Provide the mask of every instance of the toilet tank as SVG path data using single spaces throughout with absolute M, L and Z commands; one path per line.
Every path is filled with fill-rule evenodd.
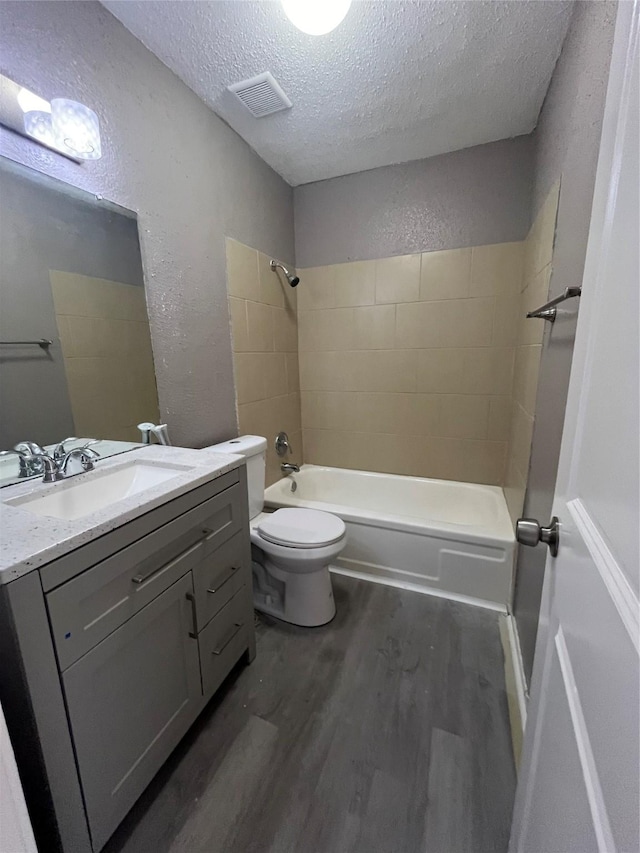
M 245 435 L 228 441 L 205 448 L 220 453 L 235 454 L 244 456 L 246 460 L 247 479 L 248 485 L 249 515 L 252 520 L 263 510 L 264 502 L 265 479 L 267 439 L 261 436 Z

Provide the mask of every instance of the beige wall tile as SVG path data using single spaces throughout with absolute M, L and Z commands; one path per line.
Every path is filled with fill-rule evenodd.
M 274 347 L 276 351 L 285 352 L 294 352 L 298 350 L 298 326 L 296 314 L 289 308 L 280 308 L 272 307 L 272 315 L 274 342 Z
M 249 347 L 252 352 L 265 352 L 274 350 L 274 339 L 273 314 L 271 306 L 255 302 L 247 302 L 247 316 Z
M 491 342 L 493 322 L 494 298 L 446 300 L 434 302 L 422 302 L 409 305 L 398 305 L 396 309 L 396 345 L 408 348 L 451 347 L 468 347 L 489 346 Z
M 463 387 L 464 393 L 475 394 L 484 394 L 500 396 L 510 394 L 513 380 L 514 348 L 488 348 L 468 349 L 465 353 L 465 365 L 463 373 Z
M 337 307 L 350 307 L 370 305 L 375 304 L 375 261 L 360 261 L 335 265 L 335 303 Z
M 324 465 L 334 467 L 349 467 L 349 450 L 353 434 L 346 431 L 305 429 L 303 431 L 303 440 L 305 461 L 311 464 Z
M 375 303 L 396 303 L 418 301 L 420 297 L 420 255 L 416 254 L 382 259 L 375 261 Z
M 414 351 L 399 350 L 364 351 L 354 354 L 362 358 L 355 359 L 357 390 L 367 391 L 394 392 L 412 392 L 416 390 L 417 357 Z
M 62 271 L 50 270 L 49 274 L 55 311 L 58 314 L 82 316 L 88 316 L 88 310 L 89 298 L 86 277 Z
M 548 301 L 550 280 L 552 269 L 550 265 L 542 270 L 530 281 L 522 294 L 520 314 L 519 339 L 519 345 L 541 344 L 544 336 L 546 321 L 542 319 L 525 317 L 528 312 L 535 310 Z
M 258 268 L 260 288 L 260 302 L 277 307 L 284 308 L 285 304 L 284 292 L 285 288 L 291 289 L 287 282 L 281 270 L 273 270 L 269 267 L 271 258 L 258 251 Z
M 500 441 L 508 441 L 510 432 L 512 402 L 509 396 L 491 397 L 490 402 L 488 432 L 487 437 L 489 440 Z
M 234 360 L 236 391 L 237 401 L 239 405 L 264 399 L 267 395 L 265 391 L 266 373 L 266 354 L 260 353 L 236 353 Z
M 265 380 L 264 394 L 266 398 L 277 397 L 287 395 L 288 391 L 285 354 L 280 352 L 266 353 L 261 356 L 263 363 L 264 380 Z
M 301 283 L 297 289 L 298 310 L 313 310 L 337 307 L 335 278 L 336 274 L 336 265 L 325 266 L 305 269 L 299 271 Z
M 420 392 L 437 393 L 461 393 L 466 386 L 464 381 L 465 355 L 465 349 L 440 348 L 442 349 L 429 349 L 418 351 L 417 356 L 417 379 L 416 390 Z
M 245 300 L 233 297 L 229 297 L 229 305 L 232 334 L 232 343 L 234 352 L 249 351 L 249 342 L 247 318 L 247 304 Z
M 473 247 L 472 252 L 471 277 L 471 296 L 514 295 L 520 292 L 523 274 L 524 256 L 524 242 L 513 242 Z
M 298 320 L 299 349 L 307 351 L 332 351 L 353 349 L 354 333 L 353 308 L 336 308 L 334 309 L 321 309 L 313 311 L 300 310 Z
M 518 470 L 509 456 L 506 468 L 506 472 L 503 490 L 512 522 L 514 525 L 523 512 L 526 487 L 526 479 Z
M 465 298 L 469 296 L 471 275 L 471 248 L 460 249 L 423 253 L 421 259 L 420 297 L 421 301 Z
M 535 407 L 538 384 L 538 379 L 541 354 L 541 345 L 518 347 L 516 351 L 513 386 L 513 397 L 531 417 L 535 414 Z
M 261 298 L 260 283 L 258 269 L 258 254 L 256 250 L 227 237 L 226 242 L 227 270 L 227 283 L 229 295 L 258 302 Z
M 513 295 L 496 296 L 494 309 L 492 343 L 493 346 L 515 346 L 518 342 L 520 326 L 522 301 L 520 293 Z
M 524 411 L 518 403 L 513 403 L 511 430 L 510 437 L 510 459 L 518 470 L 527 478 L 528 474 L 534 419 Z
M 470 395 L 443 395 L 441 406 L 441 435 L 453 438 L 486 439 L 488 434 L 489 410 L 490 400 L 488 396 L 478 396 Z
M 359 424 L 357 408 L 358 395 L 351 392 L 322 392 L 306 391 L 301 393 L 302 425 L 304 429 L 357 430 Z
M 481 442 L 466 442 L 463 448 L 464 480 L 470 482 L 481 483 L 493 485 L 501 485 L 504 480 L 504 473 L 507 455 L 507 442 L 499 442 L 483 441 Z
M 285 355 L 286 360 L 287 386 L 288 393 L 298 393 L 300 389 L 299 369 L 298 356 L 297 352 L 287 352 Z
M 395 327 L 396 305 L 376 305 L 372 306 L 355 308 L 349 320 L 351 332 L 351 341 L 353 349 L 393 349 L 395 344 Z

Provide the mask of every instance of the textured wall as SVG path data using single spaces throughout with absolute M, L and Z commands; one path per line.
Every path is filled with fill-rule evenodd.
M 0 2 L 0 50 L 4 72 L 45 97 L 68 96 L 94 107 L 101 120 L 103 159 L 79 165 L 0 128 L 0 150 L 4 155 L 130 208 L 138 213 L 161 414 L 169 424 L 174 443 L 198 447 L 230 436 L 236 432 L 231 344 L 225 280 L 225 234 L 293 261 L 292 191 L 248 146 L 99 4 L 90 2 Z
M 615 2 L 577 2 L 575 6 L 568 34 L 550 86 L 535 135 L 534 214 L 540 208 L 552 184 L 560 177 L 561 181 L 550 295 L 557 295 L 567 286 L 581 284 L 583 273 L 612 44 L 616 9 Z M 547 522 L 551 514 L 579 303 L 572 299 L 562 307 L 557 320 L 545 335 L 541 358 L 529 476 L 523 514 Z M 531 674 L 546 556 L 546 549 L 521 548 L 518 557 L 514 608 L 527 676 Z
M 518 137 L 431 158 L 373 170 L 297 187 L 295 194 L 296 259 L 299 268 L 429 251 L 522 240 L 529 229 L 532 156 L 531 137 Z
M 511 408 L 511 394 L 524 244 L 516 242 L 301 269 L 298 308 L 303 437 L 306 462 L 342 467 L 499 485 L 503 482 Z
M 302 464 L 302 446 L 298 365 L 297 291 L 289 286 L 280 272 L 276 273 L 269 266 L 270 257 L 236 241 L 227 239 L 228 284 L 233 346 L 233 355 L 240 434 L 262 435 L 268 438 L 266 480 L 268 486 L 281 477 L 280 465 L 284 460 Z M 293 452 L 290 458 L 280 459 L 275 452 L 275 438 L 280 431 L 287 432 Z

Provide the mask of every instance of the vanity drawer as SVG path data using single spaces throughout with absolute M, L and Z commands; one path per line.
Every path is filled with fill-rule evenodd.
M 209 623 L 198 636 L 199 642 L 203 690 L 204 695 L 207 700 L 219 686 L 248 645 L 248 629 L 253 627 L 247 624 L 253 617 L 253 610 L 249 601 L 247 587 L 243 586 Z
M 46 598 L 60 669 L 64 670 L 201 561 L 206 554 L 234 535 L 242 526 L 242 490 L 236 484 L 117 553 L 47 594 Z
M 242 586 L 250 582 L 250 573 L 248 562 L 250 552 L 243 531 L 239 533 L 196 565 L 193 570 L 198 631 L 202 630 L 207 624 L 238 591 Z

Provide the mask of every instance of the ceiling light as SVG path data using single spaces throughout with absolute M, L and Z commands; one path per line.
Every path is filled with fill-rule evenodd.
M 24 129 L 26 134 L 41 143 L 48 146 L 55 146 L 54 136 L 50 111 L 40 110 L 31 110 L 24 113 Z
M 351 4 L 351 0 L 281 0 L 284 11 L 293 24 L 302 31 L 311 35 L 323 35 L 335 29 L 342 21 L 346 15 Z
M 83 104 L 75 101 L 63 98 L 56 98 L 51 101 L 51 117 L 56 147 L 70 156 L 82 159 L 99 159 L 101 155 L 101 144 L 98 117 L 95 112 Z
M 20 89 L 20 90 L 17 96 L 17 100 L 20 107 L 24 113 L 34 111 L 38 111 L 50 113 L 51 109 L 50 103 L 24 87 Z

